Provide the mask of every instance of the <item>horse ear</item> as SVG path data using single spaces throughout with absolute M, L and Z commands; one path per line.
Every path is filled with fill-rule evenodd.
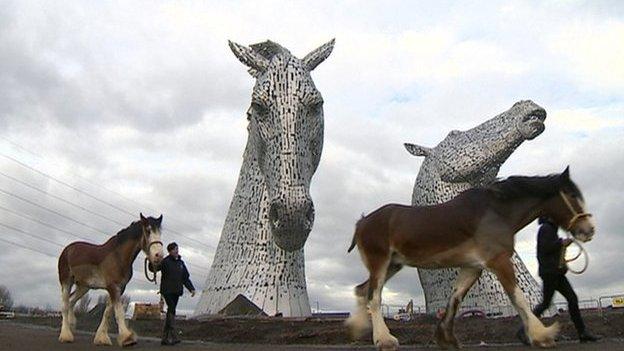
M 147 223 L 147 219 L 143 216 L 142 212 L 140 212 L 140 219 L 142 224 L 146 225 Z
M 158 224 L 160 225 L 162 221 L 163 217 L 162 213 L 157 219 Z
M 561 173 L 561 178 L 565 180 L 569 180 L 570 178 L 570 174 L 569 165 L 568 165 L 565 170 Z
M 228 45 L 234 54 L 239 60 L 242 63 L 254 71 L 261 72 L 265 71 L 269 67 L 269 62 L 266 58 L 249 48 L 238 44 L 228 40 Z
M 333 39 L 328 42 L 322 45 L 316 49 L 312 51 L 303 58 L 303 62 L 308 71 L 312 71 L 330 55 L 333 49 L 335 43 L 335 39 Z
M 415 156 L 423 156 L 425 157 L 430 155 L 431 153 L 431 149 L 426 147 L 421 146 L 409 143 L 404 143 L 404 146 L 408 152 Z

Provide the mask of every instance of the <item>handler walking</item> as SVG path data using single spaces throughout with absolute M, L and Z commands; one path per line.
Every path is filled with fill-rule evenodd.
M 580 313 L 577 296 L 565 275 L 568 270 L 567 265 L 561 262 L 561 256 L 564 249 L 574 241 L 568 238 L 562 239 L 558 237 L 558 227 L 553 221 L 546 217 L 539 217 L 538 222 L 540 226 L 538 233 L 537 255 L 539 266 L 539 275 L 543 281 L 543 301 L 532 312 L 539 318 L 545 310 L 549 308 L 555 291 L 560 292 L 568 302 L 568 310 L 578 334 L 580 342 L 596 342 L 598 338 L 587 331 Z M 529 342 L 523 328 L 518 331 L 517 336 L 524 344 L 529 345 Z
M 161 279 L 160 292 L 167 305 L 167 311 L 163 331 L 161 345 L 174 345 L 180 342 L 175 329 L 175 321 L 176 307 L 180 296 L 183 296 L 183 285 L 191 292 L 191 296 L 195 296 L 195 289 L 190 279 L 189 273 L 178 252 L 178 246 L 174 241 L 167 246 L 169 255 L 163 259 L 160 268 L 162 275 Z

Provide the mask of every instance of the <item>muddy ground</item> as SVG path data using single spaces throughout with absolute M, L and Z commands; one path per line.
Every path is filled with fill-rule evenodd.
M 203 321 L 190 320 L 177 322 L 183 339 L 220 343 L 303 345 L 354 345 L 343 324 L 343 320 L 311 318 L 303 319 L 273 318 L 255 318 L 231 317 L 229 318 L 213 318 Z M 457 319 L 455 325 L 457 338 L 465 345 L 518 343 L 514 334 L 520 325 L 519 317 L 498 319 L 486 319 L 475 317 Z M 399 340 L 402 345 L 433 346 L 432 336 L 436 321 L 433 317 L 421 316 L 410 322 L 387 321 L 390 330 Z M 583 311 L 583 315 L 589 330 L 604 337 L 609 341 L 624 342 L 624 310 L 612 310 L 601 316 L 597 311 Z M 130 326 L 141 336 L 160 337 L 162 321 L 129 321 Z M 544 319 L 545 324 L 549 325 L 555 321 L 559 321 L 562 327 L 560 341 L 575 341 L 576 333 L 567 313 L 551 318 Z M 60 329 L 60 318 L 16 318 L 16 322 L 42 325 Z M 99 323 L 97 318 L 78 317 L 78 329 L 91 332 L 95 331 Z M 370 345 L 371 340 L 369 336 L 355 344 Z M 117 330 L 112 321 L 111 332 Z

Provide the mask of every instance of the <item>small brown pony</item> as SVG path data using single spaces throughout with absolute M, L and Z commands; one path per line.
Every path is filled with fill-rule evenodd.
M 453 319 L 464 296 L 480 276 L 483 269 L 489 269 L 496 275 L 522 319 L 526 333 L 534 346 L 553 347 L 558 329 L 558 323 L 546 328 L 532 312 L 516 282 L 511 257 L 514 251 L 514 235 L 523 228 L 540 216 L 547 216 L 566 229 L 577 239 L 584 242 L 592 239 L 595 229 L 591 215 L 586 212 L 583 197 L 579 189 L 569 178 L 569 166 L 563 173 L 541 177 L 523 177 L 517 176 L 498 181 L 489 186 L 467 190 L 448 202 L 432 206 L 415 207 L 393 204 L 383 206 L 358 221 L 350 251 L 357 245 L 362 259 L 370 274 L 368 281 L 356 286 L 357 309 L 346 322 L 355 337 L 359 337 L 369 326 L 367 304 L 369 305 L 373 327 L 373 342 L 382 349 L 397 349 L 398 340 L 390 334 L 380 311 L 382 290 L 385 283 L 405 265 L 423 268 L 438 268 L 461 267 L 452 295 L 449 300 L 444 318 L 438 324 L 435 334 L 436 341 L 440 347 L 459 347 L 453 332 Z
M 59 280 L 61 285 L 62 305 L 62 325 L 59 338 L 59 342 L 73 342 L 76 319 L 74 312 L 74 307 L 77 301 L 91 289 L 107 289 L 109 296 L 102 320 L 97 330 L 94 340 L 95 345 L 112 345 L 111 341 L 108 335 L 108 320 L 113 308 L 119 332 L 117 340 L 120 346 L 128 346 L 137 343 L 136 334 L 126 326 L 123 309 L 120 298 L 132 276 L 133 271 L 132 265 L 141 250 L 145 253 L 151 263 L 157 267 L 163 259 L 163 245 L 160 240 L 162 215 L 158 218 L 150 217 L 146 218 L 140 213 L 140 221 L 134 222 L 101 245 L 96 245 L 85 242 L 74 242 L 65 247 L 59 258 L 58 264 Z M 70 293 L 73 284 L 77 289 Z

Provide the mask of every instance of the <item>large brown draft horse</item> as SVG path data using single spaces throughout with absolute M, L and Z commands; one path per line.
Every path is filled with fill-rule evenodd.
M 514 250 L 514 235 L 523 228 L 540 216 L 547 216 L 566 229 L 577 239 L 584 242 L 591 240 L 595 230 L 593 220 L 585 208 L 584 200 L 580 190 L 570 178 L 568 167 L 563 173 L 547 176 L 526 177 L 516 176 L 496 182 L 489 186 L 467 190 L 448 202 L 439 205 L 416 207 L 393 204 L 383 206 L 358 221 L 350 251 L 357 245 L 363 262 L 370 274 L 368 280 L 356 287 L 357 309 L 346 322 L 354 336 L 359 337 L 369 326 L 367 303 L 370 310 L 373 327 L 373 342 L 382 349 L 397 349 L 398 340 L 390 334 L 380 310 L 382 289 L 385 283 L 405 265 L 413 267 L 428 268 L 461 267 L 460 271 L 444 317 L 438 324 L 435 334 L 436 342 L 443 348 L 459 346 L 453 332 L 453 321 L 458 308 L 464 296 L 479 277 L 483 269 L 488 269 L 495 273 L 522 319 L 525 330 L 533 345 L 541 347 L 553 347 L 559 327 L 556 323 L 547 328 L 533 314 L 516 282 L 512 264 L 510 259 Z
M 62 307 L 62 325 L 59 338 L 59 342 L 73 342 L 76 320 L 74 309 L 76 302 L 91 289 L 106 289 L 109 296 L 102 320 L 97 330 L 94 340 L 95 345 L 112 345 L 111 341 L 108 335 L 108 320 L 113 309 L 119 331 L 117 341 L 120 346 L 127 346 L 135 344 L 137 340 L 135 333 L 128 328 L 125 322 L 124 313 L 120 298 L 132 276 L 133 271 L 132 265 L 140 251 L 144 252 L 152 265 L 158 267 L 163 259 L 163 255 L 160 229 L 162 220 L 162 215 L 158 218 L 150 217 L 146 218 L 140 213 L 140 220 L 135 222 L 112 237 L 102 245 L 96 245 L 85 242 L 74 242 L 65 247 L 59 258 L 58 264 L 59 280 L 61 285 Z M 70 290 L 75 283 L 75 291 Z

